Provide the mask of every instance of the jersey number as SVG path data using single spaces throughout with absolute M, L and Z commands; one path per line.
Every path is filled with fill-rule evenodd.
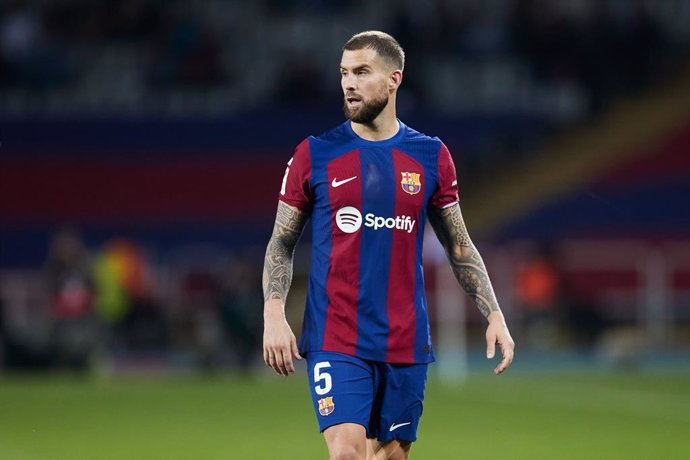
M 294 157 L 288 161 L 284 176 L 282 182 L 280 193 L 281 195 L 285 195 L 286 191 L 286 184 L 290 168 L 289 168 L 294 158 Z
M 315 364 L 314 369 L 314 382 L 318 384 L 314 388 L 317 395 L 324 395 L 330 392 L 332 388 L 332 378 L 330 374 L 326 372 L 322 372 L 322 369 L 326 369 L 332 367 L 328 361 L 324 361 Z M 323 380 L 323 385 L 317 383 Z

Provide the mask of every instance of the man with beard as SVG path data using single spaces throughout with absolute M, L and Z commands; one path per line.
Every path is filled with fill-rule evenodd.
M 493 372 L 500 374 L 512 363 L 514 346 L 481 257 L 469 237 L 460 211 L 455 168 L 447 147 L 437 138 L 427 137 L 396 119 L 396 95 L 403 78 L 404 52 L 395 39 L 384 32 L 370 31 L 356 34 L 344 46 L 340 66 L 346 122 L 322 135 L 305 139 L 296 149 L 283 178 L 275 224 L 266 252 L 263 276 L 264 304 L 264 361 L 283 377 L 294 372 L 293 359 L 306 357 L 314 408 L 332 459 L 379 458 L 406 459 L 416 435 L 422 408 L 428 363 L 434 360 L 422 274 L 422 240 L 427 215 L 446 252 L 457 280 L 489 322 L 486 334 L 488 358 L 493 358 L 497 343 L 503 358 Z M 291 282 L 293 251 L 307 220 L 311 219 L 313 234 L 312 257 L 304 321 L 299 346 L 285 317 L 284 305 Z

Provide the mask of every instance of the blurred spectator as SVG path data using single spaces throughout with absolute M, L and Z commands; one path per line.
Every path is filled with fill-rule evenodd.
M 558 346 L 573 345 L 582 350 L 591 350 L 597 343 L 602 333 L 609 325 L 592 299 L 584 296 L 572 286 L 560 265 L 556 245 L 552 242 L 542 243 L 534 255 L 524 262 L 517 272 L 516 298 L 523 311 L 526 344 L 538 348 L 550 349 Z
M 561 288 L 562 280 L 559 268 L 551 245 L 544 244 L 535 256 L 527 260 L 518 271 L 516 297 L 523 310 L 525 323 L 525 337 L 530 345 L 540 348 L 549 348 L 557 344 L 559 339 L 559 314 L 561 298 Z
M 89 255 L 80 236 L 75 229 L 65 228 L 58 231 L 53 238 L 45 268 L 52 300 L 52 311 L 54 317 L 61 319 L 85 316 L 91 313 L 93 297 L 93 284 L 91 279 Z
M 93 313 L 93 284 L 90 269 L 89 255 L 78 232 L 71 228 L 63 228 L 56 233 L 51 244 L 45 267 L 45 271 L 51 299 L 51 317 L 54 323 L 53 337 L 56 365 L 82 370 L 88 366 L 88 361 L 98 341 L 98 324 Z
M 99 314 L 107 323 L 114 324 L 118 323 L 132 308 L 130 300 L 126 289 L 124 285 L 125 270 L 122 266 L 122 262 L 116 251 L 105 248 L 96 255 L 94 263 L 94 275 L 96 287 L 96 308 Z
M 168 344 L 167 324 L 164 313 L 154 296 L 152 280 L 148 263 L 142 250 L 134 243 L 122 238 L 117 238 L 107 242 L 95 262 L 95 272 L 97 298 L 96 305 L 98 313 L 112 326 L 114 345 L 123 346 L 130 350 L 148 350 L 162 348 Z
M 236 259 L 231 264 L 221 286 L 219 304 L 221 317 L 224 328 L 230 338 L 230 346 L 242 370 L 247 371 L 255 360 L 261 348 L 262 330 L 262 309 L 263 299 L 260 276 L 261 270 L 245 259 Z

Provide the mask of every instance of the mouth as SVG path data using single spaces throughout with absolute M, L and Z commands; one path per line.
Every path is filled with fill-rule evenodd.
M 345 100 L 348 106 L 348 107 L 353 108 L 361 106 L 362 102 L 362 101 L 361 97 L 355 96 L 346 96 Z

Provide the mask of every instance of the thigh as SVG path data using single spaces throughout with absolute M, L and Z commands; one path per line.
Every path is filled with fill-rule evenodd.
M 427 375 L 427 364 L 400 365 L 394 364 L 381 364 L 380 368 L 381 378 L 380 410 L 378 412 L 378 419 L 376 436 L 379 442 L 383 444 L 394 440 L 412 442 L 417 439 L 417 428 L 422 414 Z
M 374 373 L 372 365 L 360 359 L 339 353 L 321 352 L 312 352 L 307 355 L 307 365 L 310 389 L 314 408 L 321 432 L 332 426 L 345 423 L 354 423 L 362 426 L 368 431 L 374 395 Z

